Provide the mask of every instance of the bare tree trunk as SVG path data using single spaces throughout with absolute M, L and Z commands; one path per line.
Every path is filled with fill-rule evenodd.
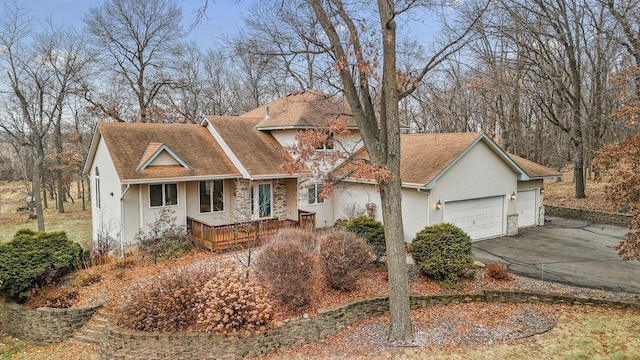
M 55 125 L 54 144 L 56 152 L 56 159 L 55 182 L 56 189 L 57 195 L 57 209 L 59 213 L 64 213 L 64 204 L 66 192 L 64 188 L 62 173 L 62 154 L 63 150 L 62 143 L 61 118 L 62 110 L 60 105 L 60 107 L 57 121 Z
M 381 96 L 383 100 L 381 104 L 380 139 L 384 148 L 382 153 L 378 152 L 375 157 L 377 163 L 386 165 L 389 171 L 394 174 L 393 178 L 380 184 L 380 192 L 385 233 L 387 257 L 390 319 L 389 342 L 410 343 L 414 338 L 410 314 L 410 305 L 406 253 L 404 243 L 401 200 L 400 158 L 399 99 L 398 88 L 396 74 L 396 24 L 394 18 L 393 2 L 386 0 L 378 0 L 378 7 L 382 26 L 383 46 L 383 72 Z
M 45 232 L 45 227 L 43 211 L 43 204 L 41 196 L 42 192 L 41 185 L 41 172 L 44 160 L 44 154 L 42 146 L 36 146 L 36 152 L 34 160 L 33 168 L 32 187 L 33 195 L 33 199 L 35 202 L 36 211 L 38 227 L 38 231 Z M 45 200 L 46 202 L 46 195 Z

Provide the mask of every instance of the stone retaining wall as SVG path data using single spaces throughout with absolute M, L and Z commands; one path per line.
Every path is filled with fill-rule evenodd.
M 632 215 L 617 213 L 604 212 L 589 210 L 544 205 L 546 216 L 560 217 L 562 218 L 573 219 L 617 226 L 629 227 L 633 218 Z
M 353 301 L 339 306 L 318 311 L 317 317 L 306 319 L 292 319 L 271 330 L 248 335 L 227 335 L 207 333 L 154 333 L 140 332 L 124 329 L 111 325 L 107 326 L 100 348 L 100 355 L 106 359 L 139 359 L 160 358 L 183 359 L 234 359 L 265 354 L 283 348 L 298 346 L 328 337 L 363 319 L 383 314 L 388 311 L 388 300 L 386 296 Z M 567 295 L 541 294 L 513 291 L 488 291 L 480 294 L 417 296 L 411 296 L 411 308 L 416 309 L 430 306 L 477 302 L 536 303 L 586 305 L 633 309 L 640 312 L 640 303 L 630 303 Z
M 69 339 L 73 333 L 80 328 L 92 317 L 94 313 L 101 305 L 97 305 L 88 307 L 61 309 L 53 308 L 40 308 L 31 310 L 12 302 L 6 301 L 4 305 L 4 309 L 2 323 L 2 329 L 8 334 L 12 336 L 29 342 L 38 345 L 46 345 L 58 343 Z

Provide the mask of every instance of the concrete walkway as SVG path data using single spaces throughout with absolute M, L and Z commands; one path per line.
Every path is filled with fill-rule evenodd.
M 640 261 L 622 261 L 613 247 L 625 238 L 630 229 L 613 226 L 559 218 L 552 218 L 542 227 L 524 229 L 516 236 L 477 241 L 473 243 L 473 255 L 475 259 L 486 264 L 499 260 L 505 262 L 513 273 L 537 279 L 563 283 L 576 286 L 607 290 L 640 293 Z

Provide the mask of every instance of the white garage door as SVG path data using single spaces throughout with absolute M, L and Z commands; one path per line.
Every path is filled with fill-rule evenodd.
M 450 223 L 459 227 L 466 232 L 473 240 L 499 236 L 503 235 L 504 213 L 504 196 L 493 197 L 450 202 L 445 202 L 443 209 L 443 222 Z
M 518 227 L 522 227 L 533 226 L 537 224 L 537 211 L 536 200 L 537 190 L 533 190 L 519 191 L 518 190 L 517 199 Z

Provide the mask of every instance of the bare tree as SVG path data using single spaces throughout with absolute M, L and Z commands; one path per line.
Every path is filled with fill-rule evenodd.
M 77 33 L 71 29 L 57 28 L 49 23 L 47 32 L 38 36 L 37 48 L 41 60 L 51 69 L 51 79 L 56 90 L 55 96 L 52 100 L 55 114 L 53 118 L 53 139 L 55 154 L 54 174 L 57 197 L 57 208 L 60 213 L 64 212 L 64 203 L 67 191 L 63 179 L 64 166 L 63 161 L 63 117 L 65 103 L 82 81 L 91 58 L 86 49 L 85 44 Z
M 101 80 L 108 80 L 111 74 L 124 83 L 129 92 L 136 100 L 137 113 L 130 119 L 125 114 L 115 111 L 98 96 L 91 94 L 98 89 L 87 86 L 85 97 L 99 110 L 118 121 L 134 120 L 144 122 L 155 121 L 162 117 L 162 113 L 155 115 L 156 98 L 163 88 L 173 82 L 172 60 L 182 48 L 179 42 L 184 35 L 181 25 L 182 13 L 174 0 L 107 0 L 100 6 L 91 8 L 83 19 L 97 49 L 102 51 L 102 59 L 110 74 Z
M 400 121 L 399 102 L 416 90 L 421 81 L 449 56 L 461 48 L 472 32 L 472 26 L 463 26 L 460 31 L 448 32 L 449 38 L 433 50 L 432 56 L 427 57 L 407 73 L 399 71 L 397 64 L 398 18 L 405 19 L 435 11 L 445 5 L 428 2 L 378 0 L 375 6 L 366 1 L 310 0 L 287 3 L 276 1 L 268 9 L 272 9 L 274 18 L 280 19 L 281 10 L 286 9 L 282 14 L 286 21 L 298 26 L 292 29 L 310 29 L 309 24 L 320 24 L 321 30 L 316 28 L 311 31 L 293 31 L 298 38 L 297 46 L 289 46 L 290 37 L 279 47 L 271 47 L 272 56 L 292 58 L 297 54 L 309 53 L 314 56 L 313 65 L 319 65 L 322 82 L 316 81 L 312 83 L 342 94 L 349 104 L 370 158 L 371 174 L 378 179 L 386 240 L 390 307 L 390 318 L 389 341 L 404 343 L 414 340 L 410 316 L 408 278 L 407 274 L 401 210 L 400 147 Z M 474 7 L 475 14 L 480 17 L 484 7 Z M 301 42 L 314 47 L 300 46 Z M 475 2 L 462 6 L 474 6 Z M 420 10 L 419 14 L 411 13 Z
M 640 1 L 636 0 L 600 0 L 600 2 L 605 3 L 608 10 L 619 26 L 619 32 L 615 29 L 605 28 L 610 36 L 622 45 L 633 59 L 635 67 L 640 67 Z M 640 99 L 640 75 L 635 77 L 635 84 L 636 96 Z
M 43 167 L 45 160 L 47 141 L 50 131 L 62 120 L 62 107 L 70 91 L 69 87 L 76 78 L 85 60 L 76 45 L 66 46 L 77 42 L 65 43 L 69 32 L 51 28 L 35 35 L 31 30 L 33 25 L 26 11 L 15 3 L 4 7 L 4 16 L 0 24 L 1 67 L 10 87 L 4 100 L 6 105 L 5 118 L 0 123 L 0 127 L 16 141 L 33 148 L 33 166 L 31 175 L 32 185 L 32 195 L 35 202 L 39 231 L 45 231 L 41 185 L 43 178 Z

